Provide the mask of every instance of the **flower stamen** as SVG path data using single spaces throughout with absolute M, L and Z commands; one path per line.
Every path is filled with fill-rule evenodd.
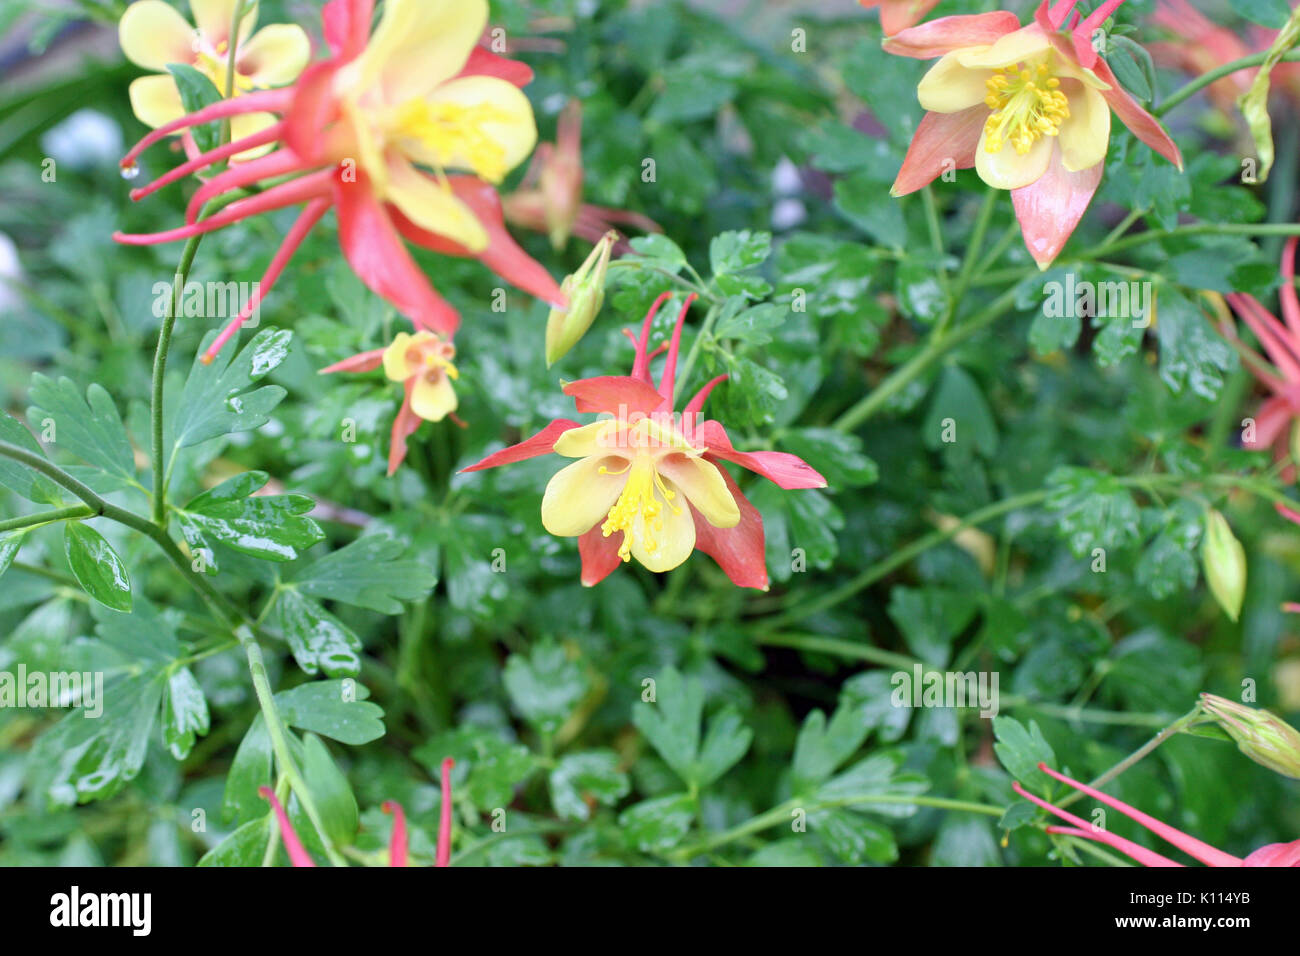
M 1060 80 L 1053 75 L 1047 63 L 1043 62 L 1033 69 L 1021 64 L 1015 64 L 993 74 L 986 82 L 988 93 L 985 102 L 993 112 L 985 122 L 985 150 L 990 153 L 997 153 L 1009 142 L 1020 155 L 1027 154 L 1037 140 L 1044 136 L 1057 136 L 1063 123 L 1070 115 L 1067 97 L 1060 90 Z

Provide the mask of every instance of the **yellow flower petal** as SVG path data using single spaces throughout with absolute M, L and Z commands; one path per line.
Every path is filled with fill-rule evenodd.
M 626 454 L 626 442 L 619 437 L 626 429 L 626 424 L 609 418 L 586 425 L 565 431 L 556 442 L 553 449 L 555 453 L 565 457 L 578 458 L 616 454 Z
M 720 528 L 736 527 L 740 519 L 740 511 L 718 467 L 705 459 L 677 454 L 666 456 L 656 463 L 659 473 L 673 484 L 681 488 L 690 502 L 711 525 Z
M 417 344 L 418 339 L 407 332 L 398 332 L 393 341 L 385 350 L 383 356 L 383 365 L 386 377 L 393 381 L 403 382 L 413 374 L 415 369 L 407 358 L 408 351 L 413 344 Z M 430 333 L 418 333 L 426 335 Z
M 392 105 L 427 94 L 439 84 L 460 72 L 487 24 L 488 8 L 486 0 L 387 0 L 382 17 L 365 51 L 355 65 L 355 79 L 364 90 L 381 84 L 385 100 Z
M 439 135 L 403 140 L 403 148 L 416 160 L 438 167 L 471 171 L 490 182 L 498 182 L 532 152 L 537 140 L 537 131 L 531 104 L 523 92 L 507 81 L 491 76 L 469 76 L 444 83 L 424 99 L 432 116 L 448 118 L 431 126 Z
M 263 130 L 277 122 L 277 117 L 273 114 L 262 112 L 257 112 L 238 115 L 231 117 L 231 134 L 232 140 L 241 139 Z M 232 157 L 233 161 L 242 162 L 265 154 L 276 147 L 273 143 L 264 146 L 246 150 Z
M 1043 136 L 1036 140 L 1028 153 L 1020 154 L 1008 143 L 995 153 L 990 153 L 986 148 L 987 130 L 981 134 L 976 151 L 976 170 L 986 184 L 1001 189 L 1017 189 L 1037 181 L 1046 171 L 1056 137 Z
M 195 23 L 206 41 L 215 48 L 220 43 L 229 39 L 230 27 L 238 0 L 190 0 L 190 7 Z M 239 32 L 241 40 L 247 38 L 255 26 L 258 16 L 258 3 L 252 3 L 247 8 L 241 20 Z
M 943 56 L 925 75 L 918 86 L 918 99 L 922 107 L 928 111 L 943 113 L 952 113 L 967 109 L 985 101 L 988 94 L 987 80 L 992 75 L 989 69 L 971 69 L 961 62 L 962 51 L 957 51 Z
M 452 381 L 444 372 L 438 376 L 436 381 L 431 381 L 424 375 L 419 375 L 415 380 L 411 394 L 411 408 L 422 419 L 433 422 L 440 421 L 457 408 L 458 402 Z
M 541 507 L 542 524 L 550 534 L 566 537 L 581 535 L 602 521 L 617 500 L 627 480 L 626 462 L 616 458 L 592 456 L 571 463 L 554 475 L 546 487 Z M 601 474 L 602 466 L 607 470 Z
M 1067 94 L 1070 104 L 1070 115 L 1061 126 L 1059 135 L 1063 163 L 1067 171 L 1076 172 L 1091 168 L 1105 159 L 1108 146 L 1111 121 L 1111 112 L 1108 104 L 1099 92 L 1076 81 L 1066 81 L 1063 90 L 1068 86 Z
M 260 30 L 241 46 L 238 54 L 237 71 L 251 79 L 254 85 L 260 88 L 288 85 L 298 77 L 310 59 L 311 45 L 306 32 L 299 26 L 292 24 L 273 24 Z
M 470 209 L 450 191 L 403 159 L 395 158 L 388 163 L 388 178 L 384 198 L 392 203 L 416 225 L 450 239 L 464 246 L 472 253 L 479 253 L 487 249 L 488 239 L 486 231 Z
M 131 82 L 128 93 L 133 112 L 140 121 L 148 126 L 156 128 L 182 116 L 185 112 L 179 92 L 171 74 L 139 77 Z
M 1015 32 L 1003 36 L 990 46 L 973 47 L 955 52 L 962 64 L 970 68 L 1000 69 L 1040 56 L 1052 49 L 1051 42 L 1045 33 L 1034 23 Z
M 673 502 L 665 502 L 661 494 L 656 489 L 655 496 L 663 507 L 659 515 L 662 520 L 662 528 L 647 528 L 645 518 L 639 515 L 633 522 L 631 555 L 647 569 L 657 572 L 669 571 L 683 563 L 690 555 L 694 548 L 696 539 L 694 520 L 683 498 L 683 492 L 670 481 L 665 479 L 666 489 L 674 494 Z
M 168 63 L 192 63 L 196 53 L 196 31 L 177 10 L 161 0 L 140 0 L 127 8 L 119 23 L 119 41 L 125 56 L 135 64 L 149 70 L 165 71 Z

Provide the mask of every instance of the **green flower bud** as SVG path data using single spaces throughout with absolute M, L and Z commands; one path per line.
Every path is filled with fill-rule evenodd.
M 579 269 L 564 279 L 560 287 L 568 301 L 567 309 L 553 308 L 548 317 L 546 332 L 545 355 L 547 367 L 565 355 L 589 330 L 603 304 L 605 281 L 612 248 L 618 237 L 612 230 L 602 237 Z
M 1242 753 L 1254 761 L 1278 773 L 1291 778 L 1300 779 L 1300 732 L 1268 711 L 1245 706 L 1217 696 L 1203 693 L 1201 697 L 1202 708 L 1215 719 L 1222 728 L 1237 744 Z
M 1221 607 L 1232 621 L 1237 621 L 1241 610 L 1245 594 L 1247 567 L 1244 549 L 1233 533 L 1225 518 L 1215 509 L 1208 513 L 1206 531 L 1202 548 L 1202 558 L 1205 577 L 1212 593 Z

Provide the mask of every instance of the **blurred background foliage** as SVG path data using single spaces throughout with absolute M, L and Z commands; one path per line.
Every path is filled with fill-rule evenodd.
M 397 476 L 384 477 L 388 429 L 400 392 L 378 374 L 318 377 L 325 364 L 388 343 L 400 319 L 341 262 L 330 216 L 262 307 L 261 327 L 293 330 L 289 352 L 267 379 L 288 392 L 263 425 L 195 445 L 179 460 L 171 498 L 179 503 L 249 468 L 269 474 L 273 490 L 312 496 L 327 540 L 278 565 L 215 544 L 218 588 L 260 616 L 273 687 L 309 761 L 333 834 L 361 862 L 380 862 L 391 821 L 377 807 L 394 798 L 412 815 L 416 861 L 431 861 L 441 758 L 455 756 L 456 864 L 1044 864 L 1058 855 L 1012 795 L 991 722 L 972 710 L 891 708 L 889 675 L 913 665 L 1000 673 L 1002 746 L 1090 778 L 1110 767 L 1212 690 L 1235 699 L 1251 680 L 1261 705 L 1300 718 L 1300 639 L 1281 602 L 1300 597 L 1300 539 L 1268 500 L 1291 492 L 1266 456 L 1240 450 L 1240 422 L 1256 408 L 1250 378 L 1216 332 L 1203 291 L 1250 291 L 1274 303 L 1279 243 L 1210 234 L 1143 243 L 1103 263 L 1079 259 L 1117 226 L 1295 220 L 1296 104 L 1277 98 L 1278 164 L 1267 186 L 1239 184 L 1245 127 L 1199 95 L 1167 118 L 1189 161 L 1182 176 L 1115 126 L 1105 184 L 1052 275 L 1040 276 L 1020 243 L 1005 195 L 992 208 L 987 249 L 959 317 L 1013 294 L 1014 306 L 896 388 L 878 386 L 922 353 L 945 303 L 935 275 L 959 267 L 986 196 L 973 171 L 935 185 L 943 248 L 934 248 L 920 195 L 894 201 L 888 192 L 920 113 L 914 89 L 925 65 L 881 53 L 878 19 L 853 3 L 495 2 L 493 18 L 538 76 L 528 90 L 545 141 L 569 98 L 583 102 L 586 201 L 644 212 L 665 230 L 614 269 L 604 312 L 583 342 L 549 372 L 541 360 L 546 307 L 511 289 L 504 313 L 491 308 L 497 280 L 476 263 L 422 255 L 428 274 L 465 317 L 458 341 L 462 428 L 425 424 Z M 33 531 L 0 581 L 0 670 L 99 666 L 109 674 L 109 718 L 88 729 L 58 711 L 0 709 L 0 864 L 262 862 L 271 756 L 242 655 L 146 541 L 95 521 L 132 570 L 136 605 L 129 616 L 99 608 L 72 579 L 58 528 Z M 0 5 L 0 401 L 39 433 L 32 373 L 105 387 L 145 471 L 155 283 L 171 279 L 179 247 L 117 247 L 109 236 L 179 224 L 186 188 L 131 204 L 115 161 L 144 128 L 132 117 L 113 25 L 122 3 L 4 0 Z M 591 591 L 580 587 L 576 546 L 545 534 L 537 509 L 553 460 L 468 476 L 456 470 L 571 409 L 558 382 L 630 368 L 631 347 L 620 333 L 687 264 L 728 317 L 706 332 L 688 325 L 683 348 L 697 352 L 690 391 L 723 369 L 733 376 L 709 404 L 739 447 L 795 451 L 829 478 L 826 491 L 783 493 L 751 475 L 744 486 L 765 517 L 772 591 L 739 591 L 701 554 L 665 577 L 627 565 Z M 1234 853 L 1300 835 L 1298 789 L 1217 740 L 1176 738 L 1115 782 L 1115 795 Z M 1046 318 L 1042 284 L 1070 272 L 1100 281 L 1144 276 L 1159 284 L 1156 328 Z M 235 225 L 204 240 L 192 279 L 253 281 L 293 219 L 293 210 Z M 1238 623 L 1224 617 L 1201 580 L 1198 552 L 1207 505 L 1224 511 L 1249 555 L 1248 594 Z M 49 454 L 129 507 L 145 497 L 55 442 Z M 582 262 L 589 245 L 518 236 L 558 279 Z M 210 322 L 180 320 L 168 374 L 179 388 Z M 1278 25 L 1276 3 L 1200 4 L 1219 23 Z M 369 692 L 364 721 L 338 720 L 336 681 L 353 676 Z M 264 0 L 260 19 L 317 26 L 317 4 Z M 1148 23 L 1154 2 L 1131 0 L 1119 15 L 1140 44 L 1170 37 Z M 334 662 L 301 649 L 319 627 L 333 634 Z M 100 773 L 76 806 L 68 784 L 90 760 Z M 972 813 L 907 802 L 920 793 L 983 806 Z M 162 147 L 146 154 L 142 183 L 177 161 Z M 1166 96 L 1188 77 L 1161 68 L 1152 95 Z M 34 508 L 0 489 L 4 517 Z M 993 511 L 976 529 L 953 526 L 982 508 Z M 935 16 L 986 8 L 944 0 Z M 807 833 L 790 829 L 794 808 L 807 810 Z M 946 418 L 957 421 L 957 442 L 939 438 Z M 875 388 L 879 403 L 844 419 Z M 641 699 L 648 678 L 660 704 Z

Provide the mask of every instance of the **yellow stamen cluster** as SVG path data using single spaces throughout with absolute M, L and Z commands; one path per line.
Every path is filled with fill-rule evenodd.
M 1067 97 L 1060 90 L 1060 80 L 1053 76 L 1047 64 L 1042 62 L 1035 70 L 1016 64 L 994 73 L 986 82 L 988 93 L 985 102 L 994 111 L 985 122 L 985 147 L 988 153 L 998 153 L 1008 141 L 1020 155 L 1028 153 L 1036 141 L 1043 136 L 1057 136 L 1061 126 L 1070 115 Z
M 660 545 L 653 535 L 663 530 L 664 524 L 662 513 L 664 505 L 656 498 L 656 491 L 674 513 L 680 513 L 680 507 L 672 503 L 676 493 L 667 488 L 649 456 L 641 455 L 625 470 L 629 472 L 628 479 L 621 493 L 601 527 L 602 535 L 608 537 L 619 530 L 625 533 L 617 553 L 624 562 L 630 561 L 632 543 L 637 534 L 636 523 L 638 517 L 642 519 L 641 533 L 644 550 L 652 555 Z M 610 471 L 603 464 L 598 470 L 600 474 L 622 474 Z
M 450 102 L 427 102 L 421 98 L 406 102 L 396 110 L 396 134 L 416 141 L 436 157 L 434 162 L 440 174 L 448 167 L 468 165 L 471 171 L 486 181 L 498 184 L 509 171 L 503 146 L 494 140 L 483 128 L 486 123 L 509 123 L 512 119 L 503 111 L 486 104 L 476 104 L 469 107 Z

